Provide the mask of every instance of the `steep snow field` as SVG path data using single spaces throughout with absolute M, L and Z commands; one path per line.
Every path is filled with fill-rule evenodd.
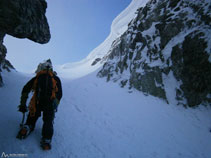
M 186 109 L 180 106 L 172 105 L 167 104 L 163 101 L 154 97 L 146 96 L 139 92 L 134 91 L 130 94 L 127 89 L 123 89 L 114 83 L 107 83 L 102 79 L 96 78 L 94 73 L 78 79 L 73 80 L 61 78 L 62 82 L 64 95 L 56 115 L 54 126 L 55 128 L 51 151 L 42 151 L 39 146 L 39 142 L 41 137 L 42 120 L 40 117 L 35 130 L 26 140 L 19 140 L 15 138 L 18 131 L 22 116 L 20 112 L 17 112 L 17 106 L 20 100 L 20 94 L 23 86 L 32 76 L 15 72 L 9 73 L 4 72 L 3 77 L 5 81 L 5 86 L 0 89 L 1 106 L 0 115 L 0 123 L 1 127 L 0 134 L 0 156 L 3 157 L 7 154 L 28 154 L 26 156 L 30 158 L 210 158 L 211 154 L 210 150 L 211 144 L 211 133 L 208 131 L 211 126 L 211 108 L 200 107 L 195 109 Z

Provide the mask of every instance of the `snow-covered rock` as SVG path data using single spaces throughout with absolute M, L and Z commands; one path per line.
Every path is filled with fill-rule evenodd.
M 211 34 L 210 27 L 211 15 L 210 11 L 211 3 L 209 0 L 194 1 L 184 0 L 150 0 L 145 6 L 139 7 L 136 17 L 131 21 L 127 30 L 124 34 L 113 41 L 112 45 L 107 53 L 101 62 L 105 62 L 102 68 L 98 74 L 99 77 L 107 77 L 107 81 L 112 80 L 119 83 L 122 87 L 126 86 L 130 89 L 134 88 L 143 92 L 147 95 L 149 94 L 163 99 L 169 102 L 176 102 L 180 104 L 192 106 L 198 105 L 202 103 L 207 104 L 211 104 L 211 100 L 207 97 L 211 92 L 211 64 L 209 61 L 211 42 L 210 38 Z M 170 86 L 166 85 L 172 80 L 176 81 Z M 173 96 L 169 96 L 170 91 Z

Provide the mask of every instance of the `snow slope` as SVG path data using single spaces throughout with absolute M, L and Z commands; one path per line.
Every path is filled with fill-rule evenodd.
M 62 76 L 67 77 L 66 74 L 72 74 L 72 76 L 68 76 L 69 79 L 69 77 L 74 78 L 78 78 L 86 75 L 98 69 L 104 63 L 97 62 L 99 63 L 94 66 L 90 66 L 96 58 L 101 58 L 105 56 L 108 52 L 111 46 L 112 42 L 123 34 L 127 29 L 128 23 L 135 17 L 135 13 L 138 8 L 143 6 L 150 0 L 132 0 L 132 1 L 129 6 L 116 17 L 112 23 L 111 27 L 111 31 L 109 35 L 105 40 L 103 43 L 102 43 L 96 48 L 84 59 L 78 62 L 72 63 L 68 63 L 57 67 L 56 69 Z
M 125 158 L 210 158 L 211 154 L 210 150 L 211 144 L 211 133 L 208 132 L 211 125 L 211 109 L 202 106 L 196 109 L 186 109 L 180 106 L 170 105 L 154 97 L 149 96 L 145 96 L 139 92 L 128 93 L 127 89 L 122 89 L 114 83 L 107 83 L 106 81 L 96 78 L 95 72 L 80 79 L 72 80 L 61 78 L 63 86 L 64 95 L 55 118 L 55 130 L 52 145 L 52 150 L 47 152 L 40 150 L 39 143 L 41 136 L 42 120 L 40 117 L 35 130 L 26 140 L 19 140 L 15 138 L 18 131 L 22 115 L 17 110 L 17 106 L 19 102 L 21 90 L 23 86 L 30 77 L 20 73 L 13 72 L 11 73 L 2 73 L 5 80 L 5 86 L 0 89 L 1 106 L 0 115 L 0 123 L 1 127 L 0 134 L 0 156 L 5 156 L 1 154 L 28 154 L 24 156 L 31 158 Z

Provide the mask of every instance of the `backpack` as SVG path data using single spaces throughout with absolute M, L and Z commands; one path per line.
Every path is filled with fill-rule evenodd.
M 57 83 L 55 79 L 52 71 L 47 70 L 43 70 L 38 73 L 37 74 L 35 80 L 33 84 L 32 91 L 33 89 L 34 93 L 29 104 L 29 109 L 31 117 L 32 116 L 34 116 L 36 111 L 36 104 L 43 103 L 43 104 L 47 104 L 51 101 L 56 98 L 56 93 L 58 90 L 56 83 L 57 85 Z

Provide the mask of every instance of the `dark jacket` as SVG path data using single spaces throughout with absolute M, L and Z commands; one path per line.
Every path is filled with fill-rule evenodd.
M 28 95 L 31 90 L 32 90 L 34 83 L 34 82 L 36 78 L 37 77 L 33 77 L 30 81 L 28 81 L 26 85 L 23 87 L 22 92 L 22 96 L 25 95 L 29 96 Z M 56 93 L 56 98 L 60 101 L 62 97 L 62 89 L 61 82 L 58 76 L 54 75 L 53 78 L 56 80 L 57 84 L 58 91 Z M 43 76 L 39 76 L 39 78 L 41 77 Z

